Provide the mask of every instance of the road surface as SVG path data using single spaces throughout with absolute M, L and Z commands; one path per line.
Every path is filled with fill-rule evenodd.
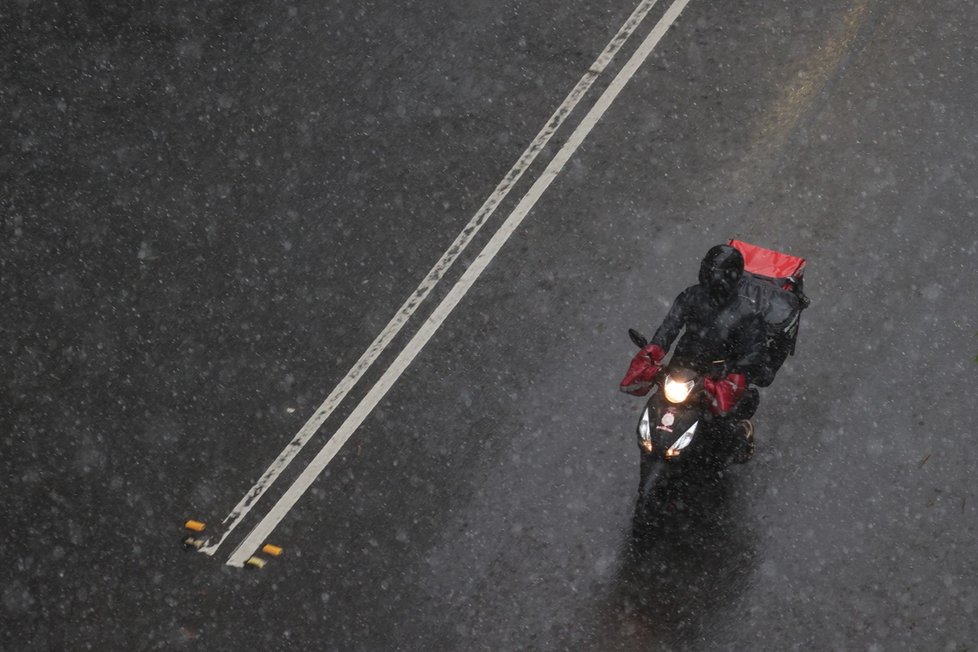
M 978 17 L 970 1 L 681 2 L 493 2 L 295 2 L 184 3 L 163 7 L 17 4 L 3 9 L 2 69 L 3 361 L 1 456 L 2 649 L 578 649 L 601 650 L 970 649 L 978 638 L 975 474 L 978 222 L 975 213 L 978 84 L 972 73 Z M 709 246 L 733 237 L 805 256 L 811 308 L 804 315 L 797 352 L 761 396 L 755 459 L 694 500 L 655 538 L 635 546 L 630 534 L 638 465 L 633 431 L 641 402 L 616 390 L 633 350 L 626 328 L 653 331 Z M 259 572 L 226 563 L 262 522 L 284 553 Z M 212 537 L 236 523 L 212 555 L 181 550 L 182 523 L 190 517 L 206 521 Z M 499 201 L 457 259 L 425 287 L 426 276 L 492 198 Z M 346 379 L 349 390 L 293 457 L 286 447 Z M 233 512 L 282 454 L 291 461 L 237 522 Z M 538 135 L 582 78 L 588 83 L 549 140 Z M 428 293 L 395 334 L 388 325 L 422 285 Z M 384 332 L 391 339 L 351 384 L 351 370 Z

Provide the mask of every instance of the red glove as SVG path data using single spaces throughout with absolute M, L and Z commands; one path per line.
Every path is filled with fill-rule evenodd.
M 733 373 L 718 379 L 708 377 L 704 378 L 704 387 L 711 396 L 711 411 L 717 415 L 725 415 L 739 400 L 746 389 L 746 375 L 738 373 Z
M 620 391 L 637 396 L 643 396 L 648 394 L 661 367 L 661 362 L 667 352 L 659 346 L 651 343 L 645 347 L 634 356 L 627 372 L 620 384 Z

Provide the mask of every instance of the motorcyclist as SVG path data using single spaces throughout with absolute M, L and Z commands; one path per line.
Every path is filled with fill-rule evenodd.
M 699 283 L 684 290 L 673 303 L 668 313 L 648 344 L 637 356 L 645 356 L 656 371 L 672 345 L 676 344 L 672 362 L 705 373 L 704 386 L 712 397 L 711 410 L 719 421 L 720 429 L 744 441 L 735 456 L 734 461 L 744 463 L 754 454 L 753 427 L 750 418 L 756 409 L 758 400 L 757 390 L 746 388 L 762 365 L 766 341 L 765 323 L 755 304 L 738 291 L 744 272 L 744 257 L 734 246 L 718 245 L 711 248 L 702 261 L 699 272 Z M 623 381 L 622 391 L 632 391 Z

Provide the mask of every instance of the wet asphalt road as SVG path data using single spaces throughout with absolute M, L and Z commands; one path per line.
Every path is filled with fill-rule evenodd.
M 380 332 L 634 8 L 620 2 L 381 3 L 245 3 L 159 8 L 21 3 L 0 9 L 2 61 L 3 364 L 2 457 L 2 649 L 970 649 L 978 638 L 975 476 L 978 224 L 975 215 L 978 84 L 972 76 L 978 15 L 968 1 L 692 2 L 464 300 L 270 539 L 287 551 L 258 573 L 223 565 L 233 541 L 212 558 L 180 550 L 181 523 L 188 517 L 219 523 Z M 641 402 L 615 391 L 632 349 L 624 333 L 630 325 L 652 331 L 709 246 L 732 236 L 808 257 L 806 288 L 814 303 L 804 316 L 798 352 L 761 396 L 756 459 L 697 497 L 657 536 L 633 546 L 630 531 L 637 467 L 633 428 Z M 431 299 L 234 536 L 242 538 L 361 399 L 510 210 L 666 7 L 658 5 Z

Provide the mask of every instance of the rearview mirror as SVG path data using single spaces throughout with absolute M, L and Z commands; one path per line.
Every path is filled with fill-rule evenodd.
M 628 332 L 629 336 L 635 345 L 640 348 L 643 348 L 648 345 L 648 342 L 644 335 L 643 335 L 634 329 L 629 329 Z

